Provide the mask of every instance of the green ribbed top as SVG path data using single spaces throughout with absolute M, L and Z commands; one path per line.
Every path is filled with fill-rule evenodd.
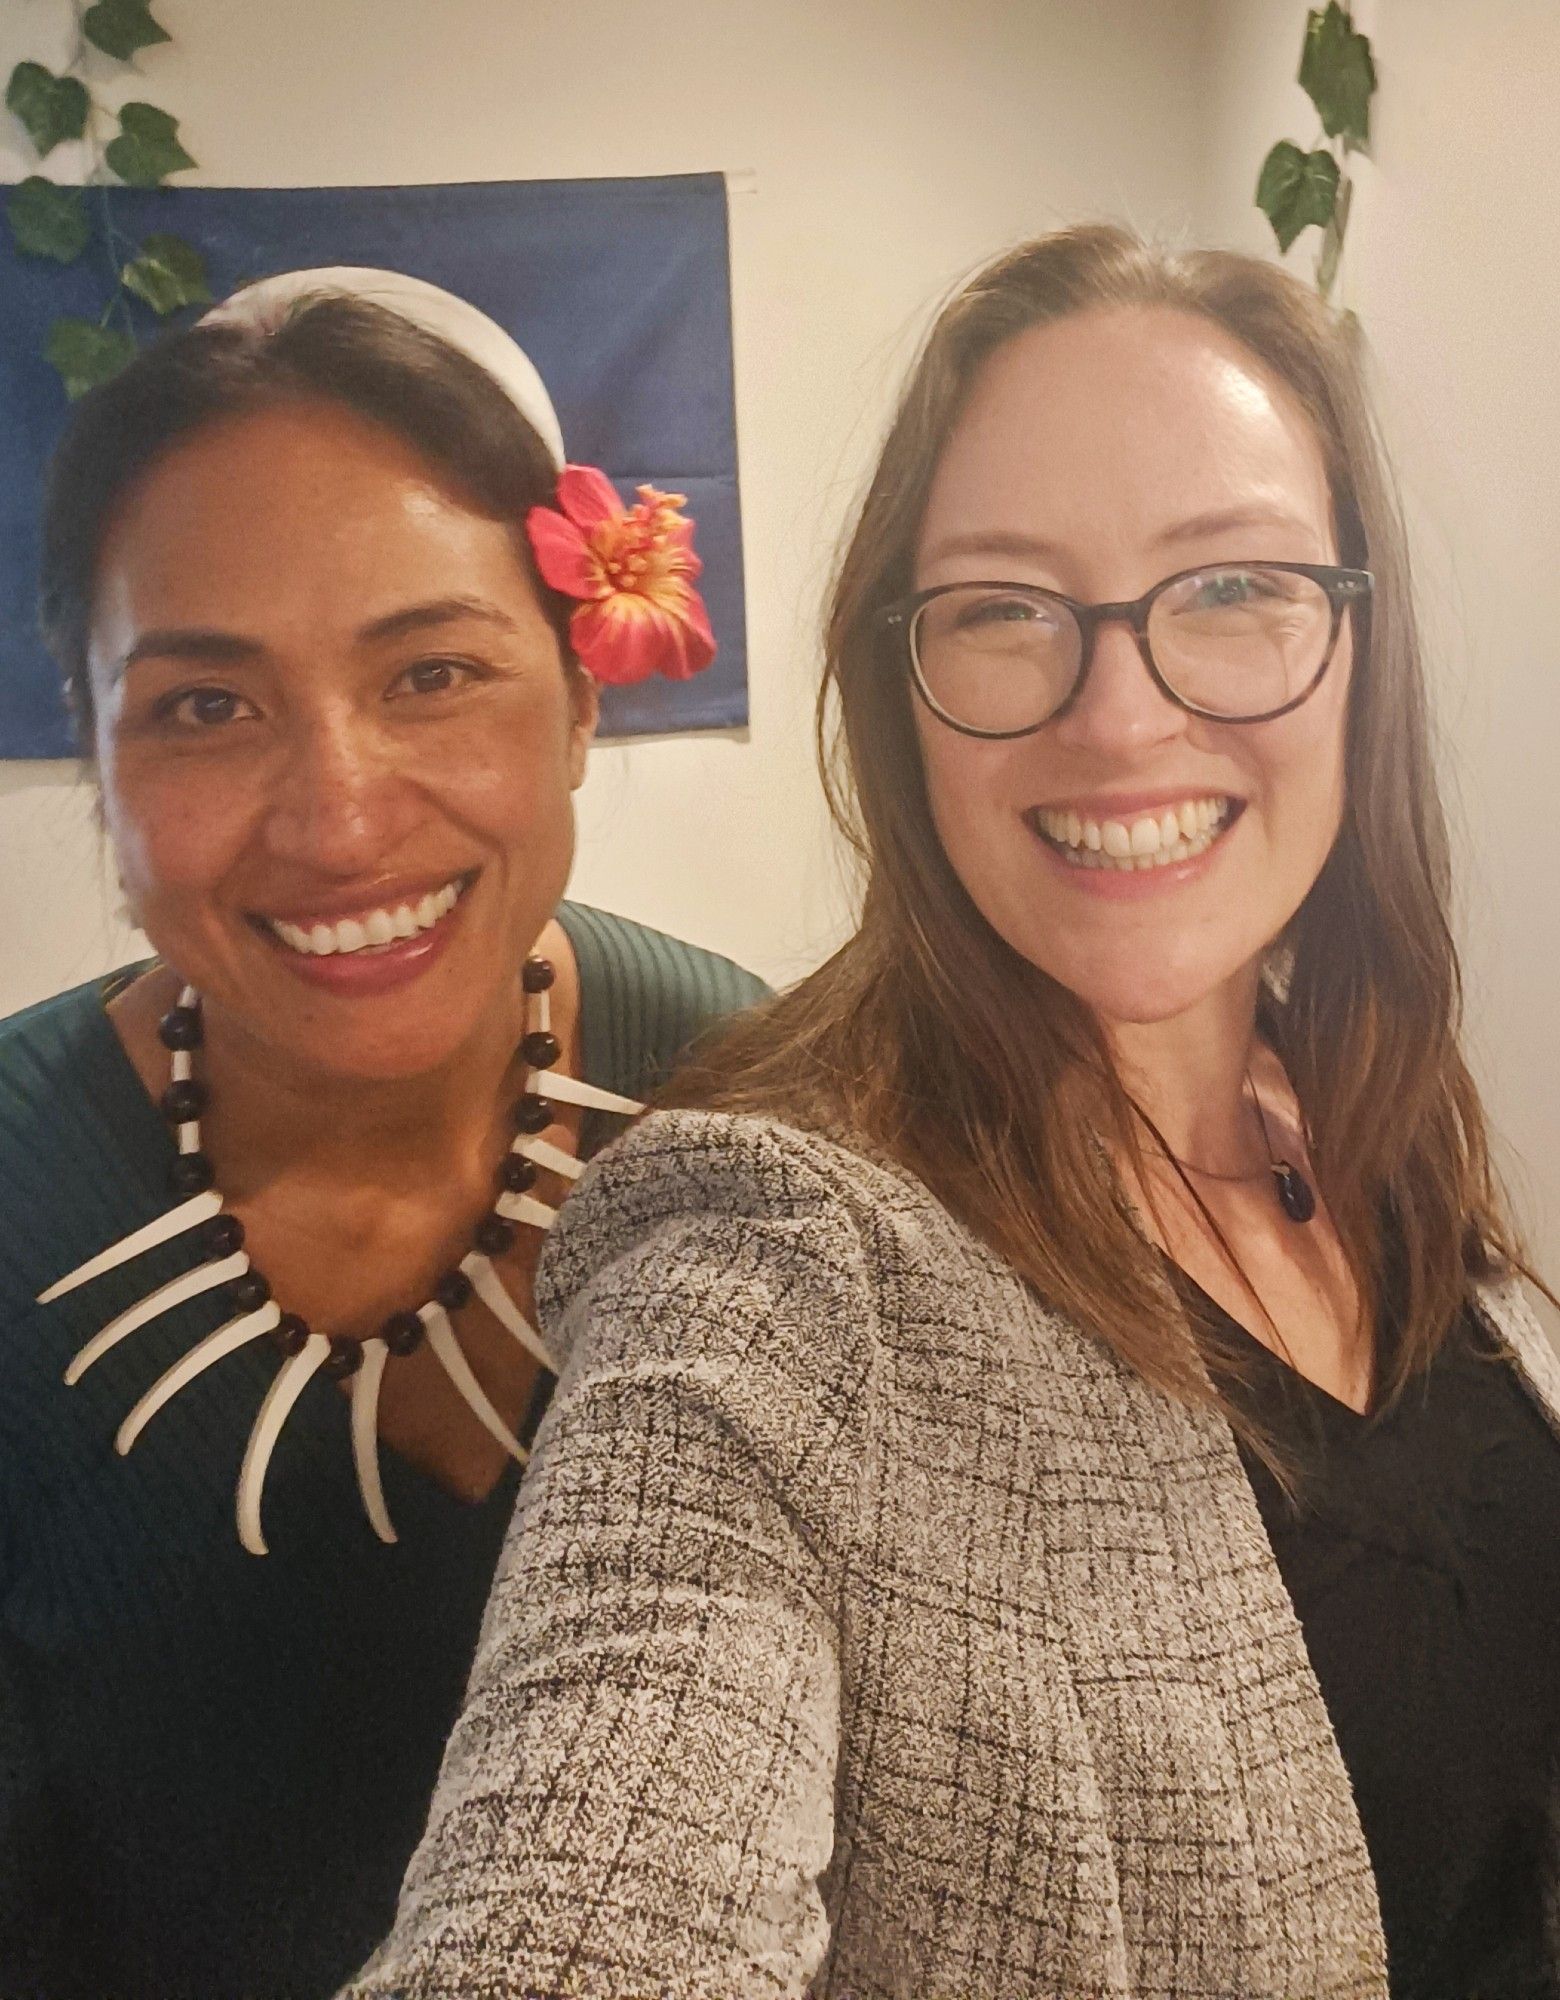
M 401 1876 L 422 1825 L 516 1492 L 513 1472 L 478 1506 L 457 1500 L 388 1450 L 380 1458 L 398 1545 L 379 1545 L 364 1519 L 352 1469 L 347 1398 L 316 1376 L 286 1424 L 266 1481 L 267 1559 L 250 1557 L 236 1542 L 232 1498 L 246 1438 L 278 1358 L 258 1342 L 209 1369 L 159 1414 L 125 1460 L 112 1450 L 114 1431 L 140 1393 L 229 1313 L 218 1294 L 196 1300 L 125 1339 L 69 1391 L 61 1380 L 68 1359 L 110 1317 L 194 1261 L 187 1239 L 166 1246 L 44 1308 L 34 1295 L 104 1246 L 164 1211 L 171 1138 L 108 1023 L 101 980 L 0 1022 L 0 1995 L 12 2000 L 308 2000 L 334 1992 L 388 1928 Z M 733 964 L 606 913 L 568 904 L 558 913 L 579 961 L 584 1075 L 609 1089 L 642 1097 L 697 1034 L 765 989 Z M 585 1151 L 610 1137 L 611 1120 L 588 1120 Z

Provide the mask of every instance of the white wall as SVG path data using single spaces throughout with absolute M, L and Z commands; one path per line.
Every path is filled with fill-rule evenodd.
M 1410 519 L 1459 839 L 1470 1044 L 1538 1259 L 1552 1282 L 1560 1281 L 1560 906 L 1554 863 L 1560 836 L 1560 319 L 1560 191 L 1551 164 L 1560 76 L 1560 8 L 1546 0 L 1356 0 L 1356 19 L 1371 32 L 1379 63 L 1372 160 L 1361 169 L 1343 281 L 1376 361 L 1379 393 Z M 1316 116 L 1294 82 L 1303 7 L 1290 0 L 1213 0 L 1203 64 L 1211 84 L 1202 142 L 1202 223 L 1211 240 L 1266 251 L 1273 242 L 1250 197 L 1263 153 L 1279 136 L 1313 144 Z
M 846 910 L 820 808 L 808 734 L 820 594 L 830 555 L 909 352 L 936 296 L 974 262 L 1019 236 L 1087 215 L 1119 214 L 1150 228 L 1183 226 L 1196 189 L 1196 93 L 1192 64 L 1204 0 L 684 0 L 675 8 L 612 0 L 158 0 L 175 46 L 142 57 L 146 94 L 176 110 L 203 180 L 221 184 L 390 182 L 727 170 L 752 176 L 731 201 L 735 343 L 751 652 L 751 731 L 598 750 L 583 799 L 576 893 L 726 951 L 776 979 L 805 971 L 839 935 Z M 130 940 L 111 918 L 86 793 L 65 766 L 0 766 L 0 1015 L 126 957 Z M 57 62 L 64 56 L 65 0 L 6 0 L 0 11 L 0 75 L 23 54 Z M 15 177 L 22 159 L 0 149 L 0 176 Z

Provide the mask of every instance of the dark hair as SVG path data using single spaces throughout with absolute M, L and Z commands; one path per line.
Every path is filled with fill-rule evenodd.
M 1307 1125 L 1313 1159 L 1369 1321 L 1389 1282 L 1384 1215 L 1401 1247 L 1401 1331 L 1383 1373 L 1392 1394 L 1426 1364 L 1455 1318 L 1471 1278 L 1522 1260 L 1491 1163 L 1482 1105 L 1459 1044 L 1461 977 L 1447 914 L 1450 873 L 1404 540 L 1352 333 L 1309 289 L 1270 262 L 1226 253 L 1161 254 L 1124 229 L 1100 225 L 1061 232 L 1020 247 L 979 272 L 942 311 L 915 365 L 840 565 L 829 615 L 819 725 L 832 806 L 866 873 L 861 925 L 831 961 L 779 1001 L 744 1020 L 661 1098 L 846 1127 L 906 1166 L 1013 1268 L 1155 1386 L 1189 1403 L 1219 1402 L 1249 1432 L 1221 1386 L 1231 1372 L 1201 1327 L 1185 1343 L 1165 1339 L 1163 1266 L 1132 1217 L 1096 1134 L 1138 1161 L 1142 1134 L 1098 1028 L 1080 1001 L 1020 958 L 982 918 L 943 852 L 928 806 L 906 672 L 887 671 L 878 613 L 910 587 L 914 548 L 931 481 L 970 386 L 993 353 L 1026 330 L 1092 310 L 1153 307 L 1197 315 L 1235 338 L 1301 400 L 1327 465 L 1342 563 L 1375 571 L 1374 605 L 1359 621 L 1347 732 L 1348 799 L 1340 835 L 1318 879 L 1276 949 L 1262 1023 L 1284 1061 Z
M 323 294 L 301 300 L 273 330 L 226 322 L 202 323 L 163 338 L 80 402 L 51 462 L 45 493 L 39 611 L 45 638 L 63 674 L 82 752 L 90 756 L 94 721 L 87 652 L 98 559 L 109 522 L 135 482 L 163 456 L 205 425 L 299 399 L 332 401 L 397 435 L 485 513 L 522 523 L 529 508 L 553 500 L 558 473 L 540 436 L 487 371 L 454 346 L 390 309 L 357 297 Z M 544 585 L 522 533 L 515 539 L 569 671 L 578 671 L 567 634 L 572 602 Z

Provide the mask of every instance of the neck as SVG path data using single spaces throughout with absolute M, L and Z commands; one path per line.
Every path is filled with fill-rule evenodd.
M 513 1001 L 494 1011 L 444 1064 L 416 1077 L 388 1079 L 344 1078 L 296 1068 L 272 1050 L 258 1046 L 219 1014 L 208 1008 L 202 1064 L 212 1094 L 207 1123 L 222 1170 L 224 1191 L 236 1202 L 283 1175 L 381 1190 L 387 1194 L 424 1185 L 455 1163 L 491 1149 L 493 1134 L 507 1110 L 506 1077 L 519 1087 L 518 1043 L 524 1032 L 524 998 L 517 981 Z
M 1254 967 L 1177 1017 L 1154 1023 L 1102 1023 L 1124 1087 L 1159 1131 L 1174 1156 L 1216 1173 L 1241 1174 L 1263 1165 L 1265 1157 L 1246 1082 L 1256 1052 L 1256 1013 L 1260 974 Z

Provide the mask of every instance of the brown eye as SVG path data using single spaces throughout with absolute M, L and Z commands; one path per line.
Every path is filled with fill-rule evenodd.
M 462 662 L 444 658 L 430 658 L 417 661 L 407 668 L 401 677 L 398 686 L 407 692 L 419 695 L 437 695 L 451 691 L 463 681 L 473 677 L 473 670 Z
M 219 728 L 254 714 L 252 707 L 231 690 L 215 686 L 186 689 L 159 705 L 159 714 L 180 724 L 202 729 Z

